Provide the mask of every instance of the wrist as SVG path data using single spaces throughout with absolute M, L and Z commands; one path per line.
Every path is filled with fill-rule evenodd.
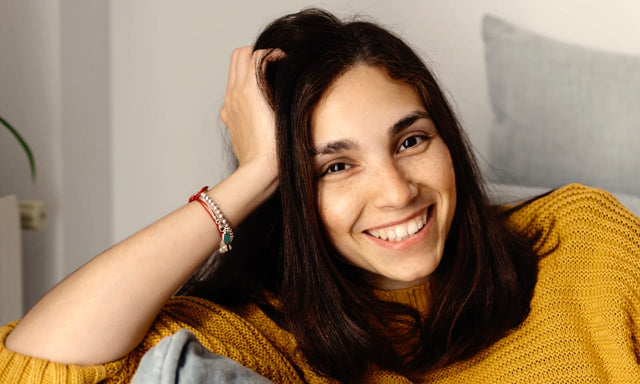
M 232 228 L 236 226 L 243 221 L 246 217 L 275 193 L 278 187 L 278 178 L 276 172 L 266 172 L 264 166 L 260 167 L 244 164 L 219 184 L 212 188 L 206 193 L 210 198 L 214 200 L 225 213 L 225 217 Z
M 248 180 L 251 185 L 250 189 L 254 190 L 257 194 L 256 197 L 260 202 L 260 204 L 264 202 L 275 193 L 279 185 L 278 170 L 277 162 L 272 162 L 267 159 L 260 159 L 248 163 L 242 164 L 236 170 L 234 174 L 246 180 Z

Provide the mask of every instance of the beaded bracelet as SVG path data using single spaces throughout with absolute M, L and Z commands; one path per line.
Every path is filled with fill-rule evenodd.
M 234 237 L 233 231 L 228 223 L 219 207 L 215 203 L 205 192 L 207 192 L 209 188 L 205 186 L 198 192 L 189 198 L 189 202 L 196 201 L 202 205 L 215 223 L 221 236 L 221 239 L 218 251 L 220 253 L 224 253 L 231 250 L 231 243 Z

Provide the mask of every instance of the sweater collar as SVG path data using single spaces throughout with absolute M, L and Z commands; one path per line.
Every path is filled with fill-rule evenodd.
M 404 289 L 387 291 L 379 290 L 375 290 L 374 292 L 377 297 L 384 300 L 404 304 L 412 307 L 416 309 L 421 313 L 426 313 L 429 307 L 429 283 L 428 283 Z

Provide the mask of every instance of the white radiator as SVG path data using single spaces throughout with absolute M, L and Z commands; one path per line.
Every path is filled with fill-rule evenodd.
M 20 220 L 18 204 L 15 196 L 11 195 L 10 196 L 0 197 L 0 326 L 22 317 L 23 313 L 22 270 L 22 262 Z

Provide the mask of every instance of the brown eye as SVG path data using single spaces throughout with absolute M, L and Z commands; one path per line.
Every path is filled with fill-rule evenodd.
M 404 140 L 401 144 L 397 152 L 401 152 L 407 149 L 415 146 L 421 143 L 427 139 L 426 137 L 420 136 L 411 136 Z
M 322 176 L 333 173 L 337 173 L 348 169 L 351 168 L 351 165 L 344 163 L 338 162 L 340 163 L 334 163 L 328 166 Z
M 333 173 L 342 171 L 346 169 L 347 169 L 347 165 L 344 163 L 334 163 L 336 164 L 332 164 L 327 170 L 328 173 Z

